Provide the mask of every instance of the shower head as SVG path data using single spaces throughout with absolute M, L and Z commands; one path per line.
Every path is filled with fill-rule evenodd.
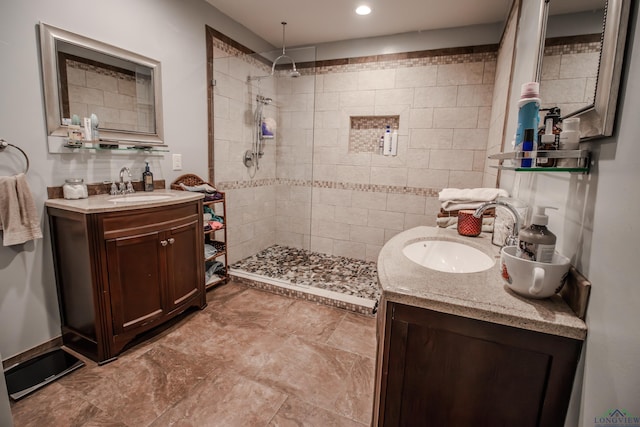
M 248 76 L 247 79 L 248 82 L 255 80 L 261 80 L 261 79 L 274 76 L 277 63 L 281 60 L 286 58 L 290 61 L 292 65 L 292 69 L 286 76 L 293 78 L 297 78 L 301 76 L 301 73 L 297 70 L 295 61 L 290 56 L 286 55 L 285 40 L 285 27 L 287 24 L 285 21 L 281 22 L 283 29 L 282 54 L 275 59 L 272 64 L 272 68 L 270 74 L 266 76 Z
M 297 71 L 295 61 L 290 57 L 286 55 L 285 42 L 285 27 L 288 23 L 284 21 L 282 23 L 281 21 L 283 33 L 282 42 L 282 54 L 273 61 L 271 75 L 274 75 L 276 65 L 281 59 L 286 58 L 290 60 L 292 64 L 292 69 L 288 76 L 294 78 L 300 77 L 301 73 Z

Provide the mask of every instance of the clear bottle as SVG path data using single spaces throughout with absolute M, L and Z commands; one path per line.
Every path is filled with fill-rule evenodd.
M 516 256 L 520 258 L 532 261 L 547 263 L 552 262 L 555 249 L 556 237 L 546 226 L 548 223 L 548 217 L 545 213 L 546 208 L 557 209 L 550 207 L 540 206 L 535 208 L 535 213 L 532 217 L 530 226 L 521 230 L 518 236 L 518 247 L 516 251 Z
M 88 197 L 88 191 L 83 179 L 79 178 L 67 178 L 63 187 L 63 195 L 64 199 L 74 200 L 75 199 L 83 199 Z
M 147 161 L 146 163 L 145 170 L 142 175 L 143 183 L 144 187 L 144 191 L 154 191 L 153 175 L 149 167 L 149 162 Z

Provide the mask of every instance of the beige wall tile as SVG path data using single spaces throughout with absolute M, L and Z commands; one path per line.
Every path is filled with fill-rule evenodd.
M 365 243 L 352 242 L 340 240 L 334 240 L 333 254 L 337 256 L 341 256 L 351 258 L 362 259 L 365 253 L 366 247 Z
M 430 154 L 430 159 L 429 168 L 434 169 L 461 170 L 472 170 L 473 164 L 473 156 L 474 152 L 470 150 L 432 150 Z
M 387 203 L 386 210 L 392 212 L 399 212 L 417 214 L 424 214 L 425 198 L 424 196 L 411 195 L 405 194 L 389 193 L 387 199 Z
M 452 148 L 454 131 L 453 129 L 412 129 L 410 135 L 409 148 L 419 148 L 423 149 L 442 148 Z
M 354 191 L 352 197 L 352 206 L 379 210 L 386 208 L 386 202 L 388 195 L 387 193 L 373 192 L 368 192 Z
M 378 210 L 370 210 L 368 220 L 368 226 L 376 228 L 396 230 L 404 230 L 404 213 L 396 212 L 390 212 Z
M 369 90 L 367 91 L 352 91 L 340 92 L 340 99 L 339 104 L 341 108 L 352 107 L 369 107 L 374 105 L 375 99 L 375 90 Z
M 355 242 L 364 243 L 372 245 L 384 245 L 384 229 L 358 225 L 352 225 L 349 237 L 349 241 Z
M 334 221 L 341 223 L 353 225 L 366 225 L 368 216 L 368 209 L 360 207 L 344 207 L 340 206 L 335 208 Z M 345 239 L 348 237 L 344 236 L 343 238 Z
M 375 167 L 371 167 L 371 184 L 381 185 L 398 186 L 407 186 L 407 168 L 395 168 Z
M 396 70 L 392 69 L 383 69 L 381 70 L 367 70 L 358 72 L 358 81 L 356 86 L 358 90 L 374 90 L 395 88 L 395 78 Z M 350 89 L 354 89 L 353 85 Z
M 415 89 L 413 108 L 438 107 L 454 107 L 456 104 L 458 86 L 445 86 L 443 87 L 419 87 Z
M 485 150 L 487 145 L 489 129 L 455 129 L 453 133 L 453 141 L 452 148 L 457 149 L 468 149 Z
M 408 169 L 408 173 L 407 186 L 419 188 L 443 188 L 448 186 L 449 176 L 449 170 L 417 169 Z
M 434 108 L 434 128 L 476 128 L 478 125 L 478 107 L 458 107 L 456 108 Z
M 409 128 L 413 130 L 416 129 L 421 129 L 432 128 L 433 124 L 433 108 L 414 108 L 410 110 L 409 117 Z
M 388 106 L 401 105 L 410 106 L 413 104 L 414 96 L 414 89 L 410 88 L 400 89 L 376 90 L 375 93 L 375 106 Z
M 483 83 L 484 62 L 477 62 L 473 63 L 451 64 L 438 65 L 437 80 L 437 86 L 456 85 L 479 84 Z
M 427 66 L 402 68 L 398 68 L 396 71 L 395 80 L 395 88 L 409 87 L 413 88 L 427 86 L 435 86 L 437 79 L 437 65 L 431 65 Z

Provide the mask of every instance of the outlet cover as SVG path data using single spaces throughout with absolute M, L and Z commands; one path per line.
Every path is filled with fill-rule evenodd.
M 172 157 L 172 168 L 174 171 L 178 170 L 182 170 L 182 155 L 180 154 L 173 154 Z

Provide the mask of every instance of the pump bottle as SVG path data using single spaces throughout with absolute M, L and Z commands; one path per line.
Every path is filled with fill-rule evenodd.
M 147 160 L 146 163 L 145 170 L 142 175 L 144 188 L 144 191 L 154 191 L 153 175 L 149 167 L 149 163 Z
M 558 209 L 553 207 L 537 206 L 533 215 L 530 226 L 520 231 L 518 237 L 518 247 L 516 251 L 516 256 L 527 260 L 546 263 L 551 263 L 555 251 L 556 237 L 546 226 L 548 223 L 548 217 L 545 213 L 545 208 Z

